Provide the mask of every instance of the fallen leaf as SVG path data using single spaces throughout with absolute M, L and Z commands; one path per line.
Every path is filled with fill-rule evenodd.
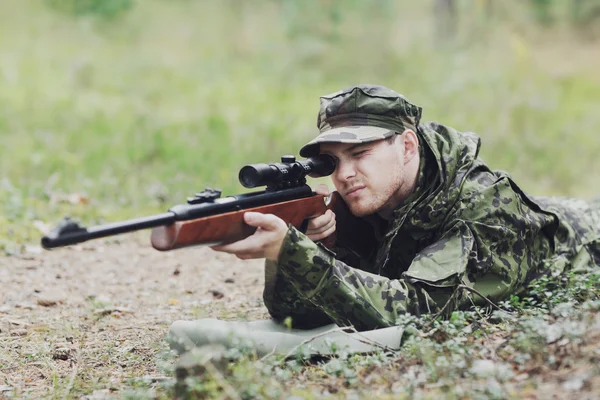
M 69 194 L 59 193 L 52 193 L 50 197 L 50 203 L 69 203 L 74 205 L 87 204 L 89 203 L 89 198 L 87 195 L 80 193 L 73 193 Z
M 68 202 L 75 205 L 80 204 L 88 204 L 89 202 L 89 197 L 83 194 L 79 193 L 73 193 L 68 195 Z
M 15 303 L 15 308 L 29 309 L 33 309 L 37 308 L 37 306 L 33 304 L 29 303 L 17 303 L 16 305 Z
M 110 314 L 114 313 L 118 313 L 123 314 L 128 313 L 133 314 L 133 311 L 125 308 L 112 307 L 110 308 L 105 308 L 94 311 L 95 316 L 96 315 L 101 315 L 101 316 Z
M 64 298 L 61 296 L 57 294 L 50 294 L 48 295 L 42 296 L 37 299 L 37 304 L 41 306 L 48 307 L 55 306 L 64 302 Z

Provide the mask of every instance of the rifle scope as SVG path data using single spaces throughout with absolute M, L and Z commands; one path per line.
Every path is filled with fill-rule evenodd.
M 336 164 L 334 158 L 328 155 L 321 155 L 308 158 L 302 161 L 296 161 L 295 156 L 287 155 L 281 157 L 281 163 L 277 163 L 267 164 L 263 163 L 246 165 L 239 171 L 239 180 L 242 185 L 247 188 L 253 188 L 259 186 L 266 186 L 273 189 L 297 186 L 305 184 L 307 175 L 313 177 L 320 177 L 330 175 L 335 170 Z

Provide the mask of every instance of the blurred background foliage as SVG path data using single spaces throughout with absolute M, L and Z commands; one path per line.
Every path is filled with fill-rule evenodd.
M 55 9 L 76 16 L 82 16 L 87 15 L 107 19 L 112 19 L 120 16 L 133 7 L 133 0 L 47 0 L 50 6 Z
M 508 170 L 527 192 L 538 195 L 563 195 L 590 198 L 600 195 L 600 137 L 600 0 L 370 0 L 18 0 L 0 0 L 0 248 L 39 241 L 41 227 L 69 214 L 94 223 L 162 211 L 208 185 L 223 188 L 227 194 L 245 191 L 237 182 L 237 171 L 246 163 L 275 161 L 283 154 L 297 154 L 299 147 L 316 134 L 317 97 L 357 83 L 376 83 L 394 88 L 424 108 L 424 118 L 478 133 L 483 141 L 481 156 L 494 168 Z

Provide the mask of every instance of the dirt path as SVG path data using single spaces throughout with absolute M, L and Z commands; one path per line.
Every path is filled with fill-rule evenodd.
M 161 377 L 161 356 L 167 348 L 163 339 L 171 322 L 180 319 L 196 319 L 206 317 L 216 317 L 224 319 L 260 319 L 268 317 L 261 298 L 264 278 L 262 261 L 241 261 L 228 255 L 214 252 L 207 248 L 193 248 L 164 253 L 152 250 L 144 236 L 128 236 L 121 242 L 106 243 L 98 242 L 48 252 L 31 247 L 22 257 L 0 257 L 0 396 L 57 398 L 76 397 L 80 394 L 95 392 L 96 397 L 120 391 L 123 383 L 134 377 Z

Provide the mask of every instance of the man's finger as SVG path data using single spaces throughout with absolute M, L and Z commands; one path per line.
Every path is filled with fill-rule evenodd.
M 331 228 L 331 227 L 336 225 L 336 221 L 335 217 L 333 217 L 329 219 L 322 222 L 324 223 L 316 224 L 311 224 L 311 227 L 305 232 L 308 234 L 317 234 Z
M 328 232 L 329 233 L 325 236 L 328 236 L 335 231 L 336 227 L 335 221 L 333 221 L 333 222 L 329 224 L 321 229 L 308 232 L 305 234 L 312 240 L 320 240 L 315 238 L 317 237 L 321 237 L 324 233 Z
M 326 226 L 319 230 L 322 232 L 331 229 L 333 227 L 334 229 L 336 225 L 336 221 L 334 217 L 333 219 L 328 222 Z
M 327 185 L 325 184 L 320 184 L 315 187 L 314 192 L 318 194 L 326 196 L 330 194 L 330 191 Z
M 328 237 L 335 232 L 336 229 L 335 224 L 334 226 L 319 234 L 311 235 L 309 237 L 311 240 L 316 241 L 324 239 Z
M 250 226 L 263 228 L 265 230 L 269 231 L 273 231 L 279 229 L 287 229 L 287 224 L 280 218 L 272 214 L 264 214 L 256 212 L 246 212 L 244 215 L 244 221 Z
M 335 220 L 335 215 L 331 210 L 327 210 L 325 213 L 317 217 L 309 219 L 308 228 L 309 231 L 314 229 L 318 229 L 323 226 L 327 225 L 331 220 Z

